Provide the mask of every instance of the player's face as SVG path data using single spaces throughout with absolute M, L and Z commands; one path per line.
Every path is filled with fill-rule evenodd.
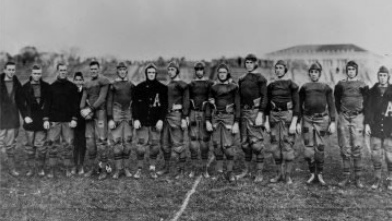
M 8 78 L 12 78 L 13 77 L 15 73 L 16 67 L 15 65 L 7 65 L 4 70 L 5 73 Z
M 76 86 L 77 85 L 79 87 L 83 86 L 84 82 L 83 78 L 79 76 L 78 76 L 74 78 L 74 82 Z
M 151 81 L 155 80 L 156 76 L 156 72 L 155 68 L 151 68 L 147 69 L 147 79 Z
M 98 76 L 99 72 L 99 66 L 97 65 L 94 65 L 90 66 L 90 71 L 91 77 L 95 78 L 96 77 Z
M 246 60 L 245 62 L 245 66 L 248 72 L 249 71 L 253 71 L 255 67 L 255 63 L 254 62 L 250 60 Z
M 283 77 L 285 74 L 285 66 L 283 65 L 275 65 L 275 73 L 279 79 L 280 78 Z
M 224 68 L 220 68 L 218 71 L 218 79 L 223 82 L 227 80 L 228 76 L 228 71 Z
M 58 68 L 58 77 L 61 79 L 66 79 L 68 74 L 67 71 L 67 66 L 65 65 L 60 65 Z
M 388 73 L 384 73 L 380 72 L 382 73 L 378 73 L 378 80 L 380 84 L 384 85 L 388 83 L 389 78 L 389 74 Z
M 347 69 L 347 74 L 348 78 L 355 78 L 357 74 L 357 72 L 355 68 L 351 66 L 348 66 Z
M 173 67 L 169 67 L 168 70 L 168 74 L 171 79 L 174 79 L 177 75 L 177 69 Z
M 310 78 L 312 82 L 318 82 L 320 77 L 320 72 L 317 70 L 311 70 L 309 73 Z
M 199 67 L 195 69 L 195 74 L 198 79 L 199 79 L 203 78 L 204 74 L 204 68 Z
M 40 69 L 38 70 L 33 70 L 31 76 L 33 81 L 35 82 L 39 82 L 42 76 L 42 70 Z
M 123 79 L 126 78 L 128 73 L 127 74 L 127 70 L 126 67 L 120 67 L 118 70 L 118 76 Z

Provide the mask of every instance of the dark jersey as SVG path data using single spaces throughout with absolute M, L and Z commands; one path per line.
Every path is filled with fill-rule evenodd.
M 122 110 L 129 110 L 130 108 L 133 97 L 134 87 L 135 87 L 131 82 L 125 81 L 116 81 L 109 87 L 107 106 L 107 113 L 109 120 L 113 115 L 113 108 L 114 106 L 118 107 Z
M 328 108 L 328 111 L 331 121 L 335 121 L 335 106 L 333 100 L 333 95 L 332 88 L 326 84 L 317 82 L 311 82 L 303 85 L 299 92 L 300 104 L 300 108 L 301 114 L 305 114 L 310 115 L 317 113 L 324 113 Z
M 238 122 L 240 118 L 240 98 L 237 85 L 232 83 L 215 83 L 211 88 L 209 95 L 209 100 L 213 100 L 217 111 L 232 112 L 234 113 L 235 119 Z M 211 111 L 207 111 L 206 115 L 206 119 L 211 119 Z
M 246 105 L 249 107 L 255 107 L 264 112 L 266 108 L 267 104 L 267 80 L 259 73 L 247 73 L 246 75 L 242 76 L 239 80 L 239 90 L 241 105 L 242 108 Z
M 198 110 L 200 111 L 204 109 L 204 104 L 208 101 L 208 97 L 210 89 L 213 84 L 213 82 L 209 80 L 194 80 L 188 85 L 189 91 L 190 106 L 191 110 Z
M 363 111 L 369 90 L 369 87 L 362 81 L 351 81 L 343 80 L 339 81 L 335 88 L 334 94 L 335 98 L 335 102 L 336 108 L 338 112 L 347 111 L 359 111 L 357 112 Z
M 268 85 L 267 90 L 268 98 L 267 113 L 274 110 L 293 110 L 293 115 L 298 117 L 299 113 L 299 99 L 298 90 L 299 88 L 297 84 L 290 80 L 276 80 Z
M 189 113 L 189 92 L 188 85 L 184 82 L 180 80 L 181 81 L 172 81 L 167 85 L 168 87 L 168 108 L 169 110 L 176 109 L 180 109 L 176 107 L 182 106 L 181 107 L 182 111 L 182 117 L 185 118 Z
M 139 120 L 143 126 L 155 126 L 158 120 L 164 120 L 166 116 L 168 107 L 168 87 L 156 80 L 151 81 L 147 80 L 136 86 L 134 92 L 134 96 L 132 104 L 132 115 L 134 120 Z
M 81 108 L 88 106 L 94 109 L 97 109 L 102 110 L 106 108 L 106 103 L 108 88 L 110 83 L 109 79 L 104 76 L 99 75 L 99 76 L 87 82 L 84 86 L 84 91 L 85 95 L 83 96 L 82 101 Z

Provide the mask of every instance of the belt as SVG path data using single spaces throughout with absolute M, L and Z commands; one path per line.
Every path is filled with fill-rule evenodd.
M 253 110 L 258 108 L 258 107 L 251 105 L 246 104 L 240 107 L 242 108 L 240 109 L 245 110 Z
M 198 108 L 194 108 L 190 110 L 192 111 L 199 112 L 203 112 L 203 110 Z
M 221 111 L 217 110 L 216 109 L 215 114 L 231 114 L 234 112 L 228 112 L 224 110 Z
M 341 111 L 345 114 L 354 115 L 358 115 L 362 113 L 364 111 L 360 110 L 362 111 Z
M 315 117 L 323 117 L 328 115 L 329 114 L 325 112 L 319 113 L 315 113 L 305 112 L 304 114 L 308 116 Z
M 181 112 L 183 110 L 181 109 L 173 109 L 168 111 L 169 113 L 176 112 Z
M 291 110 L 293 109 L 283 108 L 276 108 L 271 110 L 274 112 L 279 112 Z

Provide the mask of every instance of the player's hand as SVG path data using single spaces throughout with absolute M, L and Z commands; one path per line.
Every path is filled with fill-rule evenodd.
M 92 111 L 90 108 L 85 108 L 81 110 L 81 115 L 83 118 L 87 118 L 85 117 L 90 114 Z
M 336 125 L 335 122 L 331 122 L 328 128 L 328 132 L 331 134 L 335 133 L 336 129 Z
M 270 124 L 269 121 L 266 120 L 264 123 L 264 127 L 266 132 L 269 133 L 271 132 Z
M 365 134 L 370 136 L 371 135 L 371 131 L 370 126 L 371 125 L 367 124 L 365 126 Z
M 49 121 L 44 121 L 43 125 L 44 129 L 48 130 L 50 128 L 50 124 Z
M 238 122 L 235 122 L 232 127 L 232 134 L 236 134 L 239 133 L 239 127 Z
M 296 132 L 296 124 L 292 122 L 290 125 L 289 130 L 289 134 L 295 134 Z
M 212 132 L 213 131 L 213 127 L 211 122 L 208 120 L 206 122 L 206 129 L 208 132 Z
M 182 130 L 186 130 L 187 128 L 187 124 L 186 119 L 182 119 L 181 122 L 181 126 Z
M 162 120 L 158 120 L 157 125 L 156 123 L 156 127 L 157 131 L 162 131 L 163 127 L 163 121 Z
M 302 133 L 302 126 L 299 122 L 296 127 L 297 133 L 300 134 Z
M 28 117 L 25 117 L 24 120 L 26 124 L 29 124 L 33 122 L 32 118 Z
M 139 120 L 135 120 L 134 123 L 134 128 L 136 129 L 140 129 L 141 128 L 141 124 Z
M 114 120 L 109 120 L 109 121 L 108 125 L 110 130 L 112 130 L 116 128 L 116 122 L 115 124 Z
M 74 120 L 72 120 L 69 124 L 70 128 L 75 128 L 77 126 L 77 122 Z
M 262 126 L 263 124 L 263 113 L 262 112 L 258 112 L 257 116 L 255 120 L 255 125 L 258 126 Z

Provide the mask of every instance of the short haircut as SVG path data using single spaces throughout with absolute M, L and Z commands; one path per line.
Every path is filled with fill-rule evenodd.
M 66 66 L 66 64 L 61 62 L 57 64 L 57 70 L 59 70 L 59 67 L 62 66 Z
M 7 67 L 7 66 L 11 65 L 15 66 L 16 64 L 16 63 L 12 61 L 9 61 L 5 63 L 4 68 L 5 70 Z
M 100 67 L 100 65 L 98 61 L 91 61 L 89 65 L 90 67 L 96 65 L 99 67 Z
M 74 80 L 76 77 L 81 77 L 82 79 L 83 80 L 84 80 L 83 73 L 81 72 L 76 72 L 73 77 Z
M 34 64 L 32 68 L 32 70 L 41 70 L 42 69 L 40 65 L 36 64 Z

